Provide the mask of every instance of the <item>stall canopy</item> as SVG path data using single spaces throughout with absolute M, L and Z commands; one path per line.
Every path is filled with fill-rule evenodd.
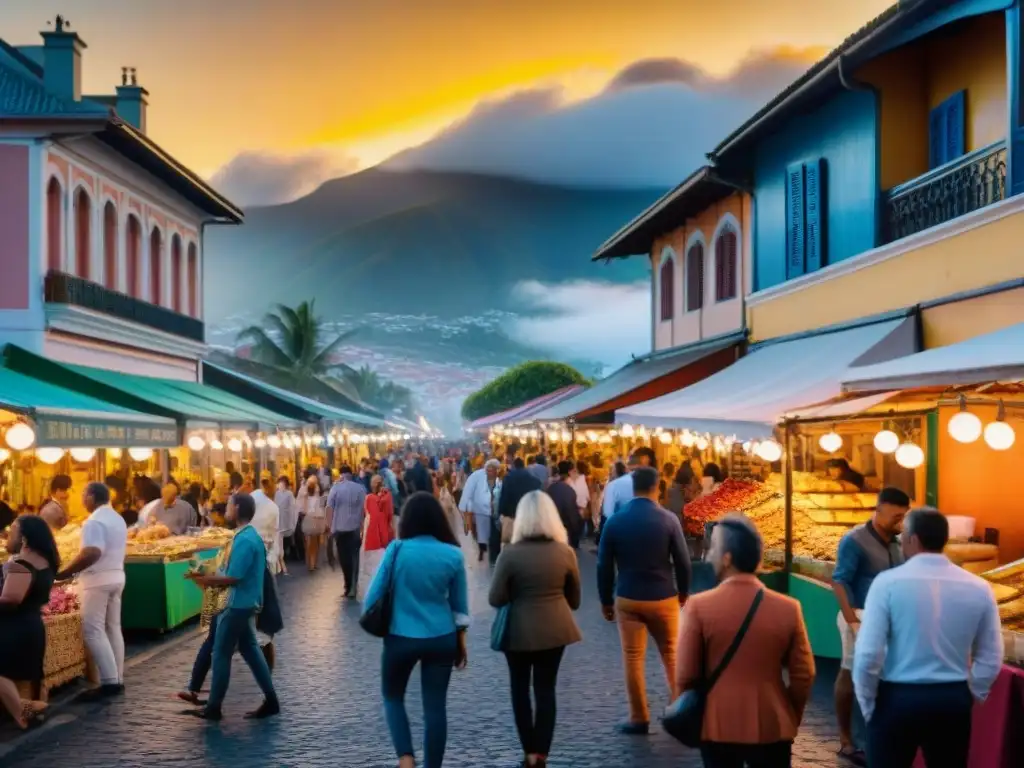
M 288 391 L 246 375 L 204 361 L 203 366 L 203 379 L 205 384 L 232 394 L 272 410 L 308 423 L 331 422 L 336 424 L 366 427 L 382 427 L 386 424 L 383 419 L 376 416 L 340 408 Z
M 269 410 L 219 389 L 192 382 L 146 377 L 75 365 L 57 363 L 12 345 L 7 345 L 4 352 L 4 361 L 7 368 L 44 382 L 58 382 L 65 387 L 92 398 L 125 408 L 174 420 L 189 427 L 215 427 L 245 429 L 263 429 L 299 426 L 300 421 Z
M 24 416 L 32 420 L 36 430 L 36 445 L 40 447 L 173 447 L 180 444 L 177 426 L 171 419 L 156 417 L 121 407 L 0 367 L 0 410 Z
M 911 316 L 825 331 L 816 334 L 763 343 L 729 367 L 683 390 L 616 411 L 615 422 L 687 429 L 735 436 L 742 440 L 765 438 L 772 434 L 774 426 L 795 410 L 827 403 L 842 395 L 841 383 L 852 366 L 875 363 L 914 353 L 916 346 L 916 319 Z
M 557 421 L 571 418 L 596 422 L 605 414 L 678 390 L 721 370 L 735 361 L 739 353 L 738 344 L 746 338 L 744 331 L 675 350 L 651 354 L 634 360 L 586 390 L 572 397 L 547 407 L 532 416 L 535 421 Z
M 577 385 L 571 385 L 534 399 L 513 408 L 475 420 L 469 425 L 469 429 L 481 429 L 499 425 L 518 423 L 533 420 L 532 415 L 557 403 L 572 397 L 583 391 L 584 387 Z
M 849 392 L 867 392 L 940 386 L 966 386 L 995 381 L 1024 381 L 1024 322 L 954 344 L 925 351 L 902 358 L 850 370 L 842 381 L 843 390 Z

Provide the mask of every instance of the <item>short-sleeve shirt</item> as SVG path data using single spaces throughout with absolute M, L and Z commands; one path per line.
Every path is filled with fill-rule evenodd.
M 238 580 L 230 589 L 226 608 L 254 610 L 262 604 L 263 581 L 266 564 L 266 548 L 258 531 L 251 525 L 247 525 L 237 532 L 233 540 L 225 575 Z
M 79 584 L 84 588 L 106 586 L 124 582 L 124 565 L 127 541 L 127 526 L 123 518 L 109 505 L 103 505 L 92 512 L 82 526 L 81 537 L 81 548 L 92 547 L 99 549 L 101 553 L 99 560 L 81 573 L 79 577 Z
M 39 509 L 39 516 L 53 529 L 58 529 L 62 528 L 68 524 L 68 517 L 67 512 L 61 504 L 54 499 L 50 499 Z
M 854 528 L 841 539 L 837 552 L 836 565 L 832 578 L 846 589 L 852 608 L 859 610 L 864 608 L 869 588 L 877 575 L 889 569 L 903 564 L 904 558 L 898 542 L 894 539 L 886 544 L 875 530 L 871 521 Z

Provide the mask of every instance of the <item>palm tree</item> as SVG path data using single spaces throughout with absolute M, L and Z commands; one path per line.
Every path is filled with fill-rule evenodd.
M 344 378 L 347 382 L 356 392 L 361 400 L 387 413 L 396 413 L 408 416 L 414 412 L 412 393 L 408 388 L 383 379 L 374 371 L 365 365 L 357 370 L 345 371 Z
M 346 373 L 354 369 L 343 363 L 330 362 L 334 353 L 357 333 L 358 328 L 340 334 L 325 346 L 320 343 L 324 325 L 322 318 L 316 316 L 314 309 L 315 300 L 301 303 L 294 309 L 281 304 L 276 305 L 275 310 L 266 314 L 262 326 L 253 325 L 241 331 L 237 340 L 240 344 L 248 342 L 252 344 L 252 356 L 257 362 L 294 373 L 297 377 L 323 376 L 335 370 L 341 370 Z M 276 333 L 280 340 L 273 339 L 268 330 Z

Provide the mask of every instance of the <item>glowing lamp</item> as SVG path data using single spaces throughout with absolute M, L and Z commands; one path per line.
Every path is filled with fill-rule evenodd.
M 876 434 L 873 441 L 875 449 L 884 454 L 892 454 L 898 450 L 900 443 L 899 438 L 896 433 L 888 429 L 883 429 Z
M 10 457 L 10 451 L 4 448 L 0 448 L 0 463 L 6 462 Z
M 33 429 L 27 424 L 19 422 L 7 429 L 5 436 L 5 440 L 9 448 L 16 451 L 22 451 L 28 449 L 35 441 L 35 434 Z
M 85 463 L 93 460 L 96 454 L 96 449 L 92 448 L 73 448 L 68 452 L 73 460 L 80 463 Z
M 704 436 L 700 436 L 695 438 L 693 445 L 696 446 L 699 451 L 703 451 L 707 449 L 710 443 L 708 439 Z
M 142 462 L 147 461 L 153 457 L 153 450 L 149 448 L 129 448 L 128 452 L 131 459 L 137 462 Z
M 35 452 L 36 458 L 43 463 L 50 465 L 56 464 L 64 456 L 65 452 L 63 448 L 49 447 L 38 448 Z
M 783 451 L 782 447 L 776 440 L 767 440 L 760 443 L 757 447 L 757 455 L 766 462 L 772 463 L 777 461 L 781 458 Z
M 107 450 L 107 455 L 114 459 L 121 459 L 123 452 L 121 448 L 111 448 Z
M 1011 425 L 1002 420 L 998 420 L 988 424 L 984 430 L 984 439 L 988 446 L 994 450 L 1002 451 L 1007 450 L 1012 447 L 1015 441 L 1015 432 Z
M 914 469 L 922 465 L 925 457 L 922 449 L 917 445 L 908 441 L 898 447 L 895 453 L 895 461 L 902 467 L 909 469 Z
M 262 435 L 257 437 L 253 444 L 257 449 L 262 449 L 266 447 L 268 443 L 266 439 Z
M 633 437 L 634 433 L 634 428 L 629 424 L 624 424 L 621 429 L 621 433 L 623 437 L 628 438 Z
M 671 433 L 663 432 L 659 434 L 659 439 L 662 444 L 667 445 L 672 442 L 672 438 Z
M 966 410 L 962 410 L 952 416 L 947 426 L 948 433 L 955 441 L 965 444 L 973 443 L 982 436 L 982 422 L 978 416 Z
M 271 448 L 276 449 L 280 448 L 282 445 L 282 441 L 279 435 L 274 434 L 267 437 L 267 443 Z
M 187 444 L 189 449 L 193 451 L 202 451 L 206 445 L 205 441 L 200 435 L 192 435 L 188 440 Z
M 211 449 L 217 451 L 222 451 L 224 447 L 223 443 L 219 439 L 215 438 L 210 442 Z
M 820 448 L 828 453 L 834 453 L 842 447 L 843 443 L 843 438 L 833 430 L 820 437 L 818 441 Z

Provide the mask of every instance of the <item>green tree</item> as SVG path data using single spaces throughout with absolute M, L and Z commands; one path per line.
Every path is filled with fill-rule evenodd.
M 589 386 L 591 382 L 573 367 L 563 363 L 543 361 L 527 362 L 510 369 L 471 395 L 464 401 L 461 412 L 464 419 L 471 421 L 509 409 L 571 385 Z
M 324 320 L 315 314 L 315 300 L 301 303 L 294 308 L 279 304 L 264 316 L 262 325 L 249 326 L 240 332 L 237 339 L 238 344 L 252 344 L 252 360 L 290 375 L 298 380 L 326 377 L 335 372 L 341 372 L 343 376 L 355 370 L 346 364 L 332 361 L 334 354 L 357 333 L 358 329 L 341 333 L 326 344 L 322 343 L 324 332 Z M 330 384 L 349 397 L 357 397 L 353 387 L 343 378 L 330 380 Z
M 386 413 L 398 414 L 411 419 L 415 419 L 415 410 L 412 393 L 408 388 L 384 379 L 366 365 L 358 369 L 345 372 L 344 378 L 358 395 L 360 400 Z

